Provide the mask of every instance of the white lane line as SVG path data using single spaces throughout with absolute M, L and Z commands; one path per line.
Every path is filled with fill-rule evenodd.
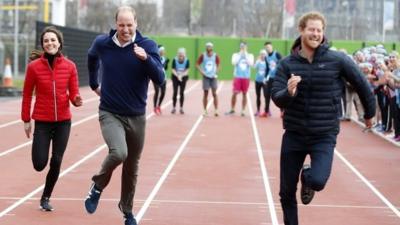
M 13 125 L 18 123 L 22 123 L 23 122 L 19 119 L 17 120 L 16 120 L 3 124 L 0 125 L 0 129 L 5 127 Z M 92 97 L 94 98 L 90 98 L 86 100 L 84 100 L 83 104 L 84 102 L 84 104 L 87 103 L 97 100 L 99 100 L 99 97 Z
M 373 127 L 370 131 L 376 135 L 377 135 L 382 138 L 398 147 L 400 147 L 400 142 L 398 142 L 391 138 L 387 136 L 382 133 L 377 131 L 376 131 Z M 353 117 L 352 116 L 351 120 L 360 126 L 364 128 L 365 128 L 365 127 L 364 123 L 360 122 L 357 118 Z
M 22 121 L 20 120 L 16 120 L 3 124 L 0 125 L 0 128 L 2 128 L 13 125 L 18 123 L 22 123 Z
M 31 144 L 32 144 L 32 140 L 26 142 L 9 149 L 5 150 L 2 152 L 0 152 L 0 157 L 4 156 L 8 154 L 18 150 L 22 148 Z M 98 112 L 96 112 L 96 113 L 83 118 L 83 119 L 80 120 L 72 123 L 71 127 L 74 127 L 90 120 L 98 117 Z M 99 98 L 100 97 L 95 97 L 86 101 L 86 102 L 91 101 L 98 100 Z M 151 91 L 147 93 L 150 95 L 154 93 L 154 91 Z
M 269 210 L 272 222 L 273 225 L 279 225 L 276 212 L 271 189 L 269 182 L 268 175 L 265 163 L 261 145 L 260 138 L 256 124 L 254 116 L 250 97 L 247 94 L 248 109 L 249 107 L 250 116 L 255 142 L 256 143 L 258 156 L 261 170 L 264 184 L 264 186 L 266 193 Z
M 21 198 L 10 206 L 0 212 L 0 218 L 2 217 L 16 208 L 31 198 L 38 193 L 44 188 L 44 184 L 43 184 L 25 196 Z M 106 144 L 103 144 L 90 153 L 80 160 L 62 172 L 59 177 L 61 178 L 77 167 L 84 162 L 92 157 L 98 153 L 102 150 L 106 148 Z
M 154 203 L 179 204 L 194 204 L 217 205 L 252 205 L 250 206 L 256 205 L 264 207 L 267 207 L 267 203 L 263 202 L 249 202 L 227 201 L 216 201 L 194 200 L 177 200 L 159 199 L 151 201 Z M 302 204 L 298 204 L 299 207 L 304 207 L 327 208 L 334 208 L 357 209 L 380 209 L 384 210 L 389 208 L 385 206 L 379 206 L 357 205 L 339 205 L 317 204 L 310 204 L 306 206 Z M 78 201 L 80 202 L 85 200 L 85 198 L 58 197 L 52 197 L 52 201 L 65 201 L 74 202 Z M 117 202 L 121 200 L 118 198 L 101 198 L 101 202 Z M 0 200 L 10 201 L 17 200 L 21 199 L 21 197 L 0 197 Z M 27 200 L 30 201 L 37 201 L 41 198 L 37 197 L 32 197 Z M 144 199 L 135 199 L 135 202 L 140 203 L 146 202 Z M 275 206 L 278 207 L 281 205 L 277 203 Z
M 376 188 L 352 165 L 335 147 L 335 155 L 339 157 L 357 176 L 357 177 L 365 183 L 365 185 L 369 187 L 373 193 L 387 205 L 387 207 L 391 209 L 396 216 L 400 218 L 400 212 L 398 208 L 397 208 Z
M 177 161 L 182 154 L 186 147 L 186 146 L 193 135 L 204 118 L 201 114 L 180 146 L 175 154 L 166 168 L 158 181 L 146 199 L 146 200 L 143 205 L 140 209 L 136 216 L 136 219 L 138 223 L 140 222 L 148 208 L 161 188 L 161 187 L 167 178 Z M 218 92 L 222 89 L 223 83 L 222 81 L 217 91 Z M 213 101 L 209 101 L 207 105 L 207 109 L 210 107 Z
M 0 218 L 7 214 L 31 198 L 38 193 L 44 188 L 44 184 L 43 184 L 25 196 L 21 198 L 10 206 L 4 210 L 0 212 Z M 92 157 L 107 147 L 106 144 L 104 144 L 94 150 L 83 158 L 66 169 L 62 172 L 60 173 L 59 178 L 63 177 L 64 176 Z M 147 121 L 148 120 L 155 115 L 154 112 L 153 112 L 146 116 Z M 190 91 L 194 89 L 194 87 L 198 85 L 200 83 L 198 82 L 190 88 Z M 166 104 L 171 104 L 172 101 L 170 101 Z
M 26 142 L 9 149 L 6 150 L 2 152 L 0 152 L 0 157 L 4 156 L 18 150 L 23 148 L 24 147 L 29 145 L 32 144 L 32 140 Z M 91 115 L 73 123 L 72 123 L 71 127 L 74 127 L 90 120 L 98 117 L 98 113 Z

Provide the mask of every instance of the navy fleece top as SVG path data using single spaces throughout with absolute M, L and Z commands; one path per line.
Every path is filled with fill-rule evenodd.
M 105 34 L 97 36 L 92 45 L 88 51 L 88 64 L 90 83 L 90 87 L 94 90 L 99 87 L 98 75 L 101 71 L 101 86 L 100 109 L 113 113 L 125 116 L 136 116 L 145 114 L 145 110 L 147 97 L 148 84 L 150 79 L 156 84 L 161 85 L 165 80 L 162 66 L 158 52 L 157 44 L 153 41 L 143 36 L 136 30 L 136 38 L 134 42 L 124 47 L 119 47 L 113 42 L 112 37 L 116 31 L 111 29 L 109 35 Z M 148 57 L 145 61 L 140 60 L 135 54 L 133 50 L 134 43 L 143 48 L 146 52 Z

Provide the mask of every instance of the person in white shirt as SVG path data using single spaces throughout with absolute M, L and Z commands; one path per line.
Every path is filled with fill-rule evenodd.
M 231 109 L 225 114 L 229 115 L 233 115 L 235 112 L 236 99 L 238 94 L 242 92 L 242 107 L 241 116 L 245 116 L 245 111 L 247 103 L 247 94 L 250 82 L 251 68 L 254 63 L 254 55 L 247 52 L 247 44 L 244 42 L 240 42 L 240 52 L 232 54 L 232 64 L 234 67 L 233 93 L 231 100 Z

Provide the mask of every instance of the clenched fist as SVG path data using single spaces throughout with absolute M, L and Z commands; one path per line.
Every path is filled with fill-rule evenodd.
M 140 47 L 135 43 L 134 46 L 134 52 L 136 56 L 140 59 L 144 61 L 145 60 L 147 59 L 147 54 L 144 49 Z
M 301 77 L 293 74 L 291 74 L 291 76 L 288 81 L 288 91 L 290 95 L 290 96 L 294 96 L 296 94 L 298 83 L 301 81 Z

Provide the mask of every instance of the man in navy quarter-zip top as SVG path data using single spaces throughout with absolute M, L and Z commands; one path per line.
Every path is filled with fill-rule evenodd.
M 90 215 L 95 212 L 102 192 L 107 186 L 116 167 L 122 164 L 121 196 L 118 206 L 124 217 L 124 225 L 137 225 L 136 220 L 132 212 L 133 202 L 137 180 L 139 160 L 143 149 L 146 123 L 145 112 L 148 84 L 151 79 L 156 85 L 161 85 L 165 82 L 165 78 L 157 46 L 155 42 L 141 35 L 137 29 L 137 20 L 135 10 L 127 5 L 118 8 L 115 16 L 116 30 L 111 30 L 109 35 L 98 35 L 88 51 L 88 66 L 90 78 L 90 87 L 100 96 L 99 117 L 100 125 L 103 137 L 109 149 L 109 153 L 104 160 L 99 171 L 92 177 L 93 183 L 90 188 L 89 193 L 85 201 L 85 208 Z M 98 74 L 101 62 L 102 77 L 99 85 Z

